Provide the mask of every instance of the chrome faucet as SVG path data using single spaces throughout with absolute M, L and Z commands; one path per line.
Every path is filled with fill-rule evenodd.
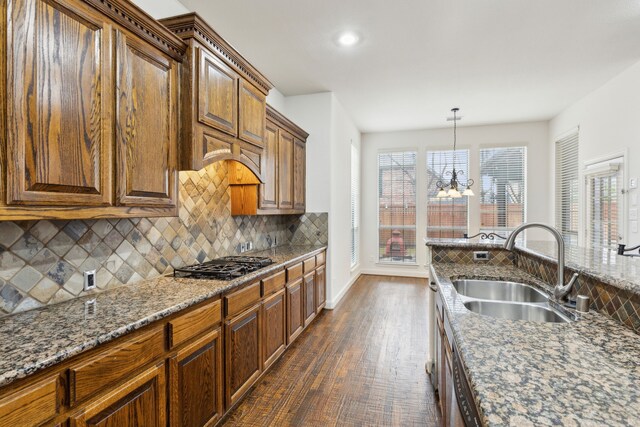
M 570 292 L 579 275 L 579 274 L 575 272 L 568 284 L 564 285 L 565 244 L 562 235 L 557 229 L 541 223 L 523 223 L 510 234 L 504 244 L 504 248 L 510 251 L 514 249 L 516 236 L 525 229 L 534 227 L 546 229 L 553 234 L 558 244 L 557 277 L 557 282 L 554 291 L 554 298 L 559 302 L 563 301 Z

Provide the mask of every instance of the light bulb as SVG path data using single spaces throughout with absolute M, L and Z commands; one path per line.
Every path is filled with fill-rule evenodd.
M 448 194 L 450 198 L 458 198 L 462 197 L 461 193 L 457 190 L 450 190 Z
M 467 187 L 462 194 L 464 196 L 474 196 L 474 192 L 472 191 L 470 187 Z
M 443 198 L 447 197 L 447 192 L 443 189 L 445 188 L 440 188 L 439 192 L 438 192 L 436 197 L 439 198 Z

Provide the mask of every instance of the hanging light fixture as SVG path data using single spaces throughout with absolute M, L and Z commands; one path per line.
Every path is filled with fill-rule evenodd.
M 446 171 L 444 175 L 450 175 L 451 179 L 449 183 L 446 183 L 442 181 L 438 181 L 436 184 L 439 190 L 436 197 L 440 198 L 444 198 L 448 197 L 453 198 L 459 198 L 463 196 L 474 196 L 474 194 L 470 187 L 474 184 L 474 179 L 469 179 L 465 182 L 463 182 L 458 178 L 466 173 L 461 170 L 456 170 L 455 166 L 456 158 L 457 130 L 457 121 L 461 119 L 456 116 L 460 108 L 454 108 L 451 110 L 454 114 L 453 119 L 454 124 L 453 131 L 454 140 L 453 155 L 453 166 L 452 171 Z M 459 189 L 465 188 L 462 192 Z M 448 191 L 444 189 L 448 187 Z

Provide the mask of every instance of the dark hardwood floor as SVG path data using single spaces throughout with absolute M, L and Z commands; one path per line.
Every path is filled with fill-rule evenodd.
M 435 402 L 434 393 L 424 368 L 430 331 L 427 330 L 427 280 L 395 277 L 363 276 L 353 286 L 335 310 L 326 310 L 291 347 L 225 421 L 224 426 L 438 426 L 440 416 Z

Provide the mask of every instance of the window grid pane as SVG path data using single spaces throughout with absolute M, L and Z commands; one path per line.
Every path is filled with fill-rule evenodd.
M 619 176 L 617 171 L 609 174 L 589 177 L 590 204 L 589 227 L 589 246 L 595 248 L 607 248 L 616 249 L 619 239 L 618 220 L 618 182 Z
M 526 147 L 506 147 L 500 148 L 480 149 L 480 215 L 480 227 L 482 232 L 495 232 L 502 235 L 526 221 Z
M 404 263 L 416 263 L 416 163 L 417 153 L 413 151 L 380 153 L 378 154 L 379 200 L 379 245 L 378 258 L 381 262 Z
M 449 182 L 454 164 L 454 150 L 445 150 L 441 151 L 427 151 L 427 175 L 428 179 L 427 194 L 427 238 L 462 238 L 468 231 L 468 197 L 454 198 L 436 198 L 438 192 L 437 181 Z M 469 150 L 455 150 L 455 168 L 468 174 L 469 168 Z M 467 176 L 459 176 L 466 182 Z

